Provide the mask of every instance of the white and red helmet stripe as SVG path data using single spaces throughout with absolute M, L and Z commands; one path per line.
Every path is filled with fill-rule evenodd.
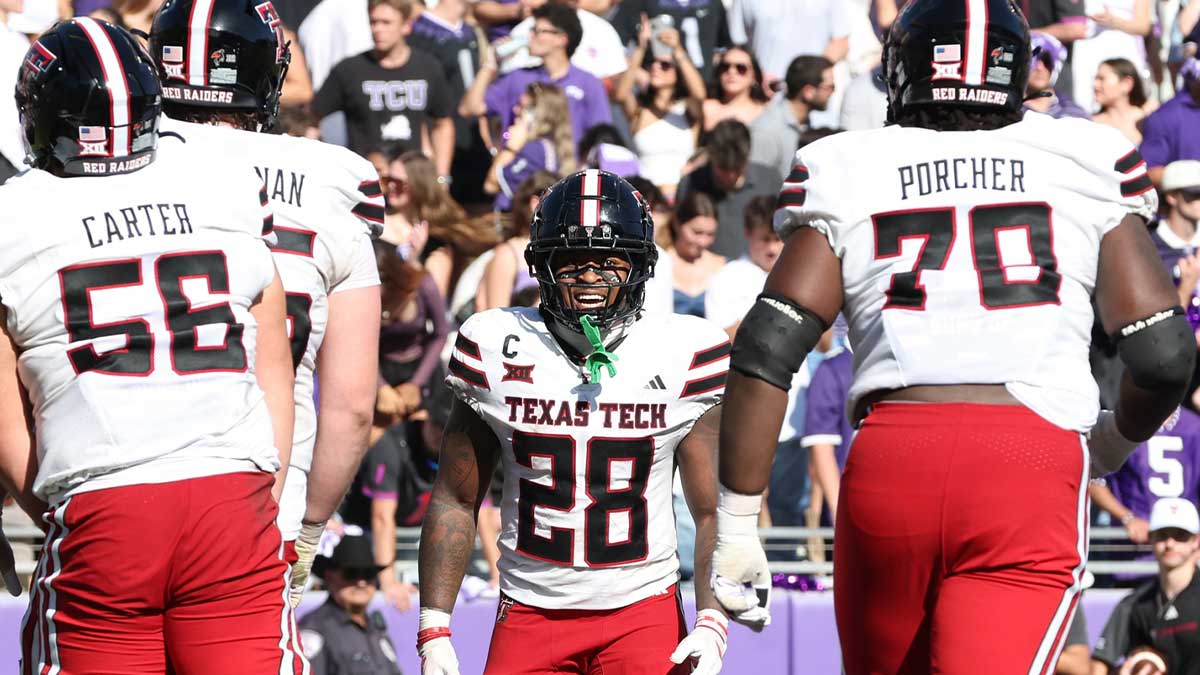
M 581 189 L 580 210 L 580 224 L 589 231 L 599 225 L 601 200 L 601 179 L 598 169 L 589 169 L 584 172 Z
M 107 85 L 110 101 L 110 122 L 112 129 L 112 157 L 126 157 L 130 152 L 130 134 L 131 114 L 129 85 L 116 48 L 106 30 L 94 19 L 82 17 L 74 19 L 87 36 L 99 60 Z
M 988 0 L 966 0 L 967 30 L 965 50 L 964 83 L 968 85 L 982 85 L 984 81 L 984 73 L 988 51 L 987 29 L 988 23 Z
M 215 0 L 195 0 L 189 17 L 187 55 L 187 80 L 189 85 L 198 86 L 205 86 L 207 73 L 206 68 L 208 53 L 208 31 Z

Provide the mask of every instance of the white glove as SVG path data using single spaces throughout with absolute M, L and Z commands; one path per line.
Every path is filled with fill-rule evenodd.
M 758 536 L 757 519 L 761 504 L 761 495 L 744 495 L 733 492 L 721 486 L 717 512 L 717 535 L 712 561 L 712 589 L 717 600 L 734 620 L 758 631 L 770 624 L 769 601 L 771 577 L 764 550 Z
M 293 609 L 300 604 L 307 585 L 311 569 L 324 529 L 324 523 L 303 523 L 295 545 L 295 549 L 298 560 L 292 565 L 289 592 L 290 603 Z
M 22 592 L 22 588 L 20 580 L 16 572 L 14 554 L 5 534 L 2 532 L 2 524 L 0 524 L 0 574 L 3 578 L 6 589 L 14 597 L 20 596 Z M 0 495 L 0 501 L 4 497 Z
M 669 658 L 673 663 L 680 664 L 690 658 L 693 664 L 692 675 L 716 675 L 721 672 L 722 661 L 727 645 L 728 619 L 720 612 L 711 608 L 699 611 L 693 631 L 681 641 Z
M 1126 438 L 1117 427 L 1114 412 L 1101 409 L 1095 424 L 1089 432 L 1087 438 L 1091 468 L 1091 477 L 1095 478 L 1105 476 L 1118 470 L 1136 447 L 1137 443 Z
M 459 664 L 455 651 L 451 643 L 449 630 L 450 614 L 431 608 L 420 608 L 418 643 L 417 648 L 422 660 L 422 675 L 460 675 Z M 437 636 L 429 638 L 431 634 Z

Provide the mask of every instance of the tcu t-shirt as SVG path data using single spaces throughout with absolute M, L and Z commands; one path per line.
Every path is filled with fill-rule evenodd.
M 313 110 L 319 118 L 340 110 L 345 113 L 350 149 L 363 156 L 386 146 L 404 151 L 421 149 L 422 132 L 433 119 L 450 117 L 452 103 L 448 84 L 442 67 L 433 57 L 413 47 L 407 62 L 398 68 L 382 67 L 371 51 L 345 59 L 334 68 L 314 99 Z

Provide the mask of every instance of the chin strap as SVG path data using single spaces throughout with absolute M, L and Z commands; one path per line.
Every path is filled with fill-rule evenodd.
M 580 324 L 584 335 L 592 347 L 594 351 L 586 357 L 585 364 L 590 374 L 590 382 L 596 383 L 600 381 L 602 368 L 606 369 L 610 378 L 616 377 L 616 369 L 614 363 L 618 357 L 605 349 L 599 329 L 594 325 L 590 316 L 584 314 L 580 319 Z

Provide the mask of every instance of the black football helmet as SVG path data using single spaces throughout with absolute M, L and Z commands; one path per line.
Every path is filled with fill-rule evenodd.
M 253 112 L 264 130 L 272 128 L 277 120 L 280 93 L 290 60 L 289 46 L 284 40 L 280 18 L 270 0 L 166 0 L 153 21 L 149 43 L 150 52 L 158 65 L 163 85 L 164 107 L 168 115 L 179 116 L 189 109 Z
M 946 106 L 980 110 L 1021 110 L 1031 61 L 1029 26 L 1014 0 L 913 0 L 907 3 L 889 30 L 883 52 L 889 103 L 888 116 L 892 122 L 905 110 L 921 106 Z
M 108 175 L 131 172 L 151 164 L 156 153 L 158 120 L 161 109 L 161 91 L 153 61 L 129 33 L 104 21 L 83 17 L 59 22 L 33 43 L 20 67 L 15 94 L 30 166 L 67 176 Z
M 649 208 L 640 194 L 623 178 L 603 170 L 587 169 L 568 176 L 550 187 L 543 195 L 531 223 L 531 240 L 524 254 L 531 274 L 539 283 L 542 311 L 572 331 L 581 332 L 580 320 L 585 314 L 603 332 L 633 318 L 641 310 L 645 297 L 645 283 L 653 274 L 657 257 Z M 580 250 L 616 251 L 632 265 L 627 280 L 604 284 L 619 289 L 615 301 L 603 309 L 582 311 L 573 309 L 563 300 L 561 288 L 576 285 L 557 280 L 555 270 L 564 253 Z

